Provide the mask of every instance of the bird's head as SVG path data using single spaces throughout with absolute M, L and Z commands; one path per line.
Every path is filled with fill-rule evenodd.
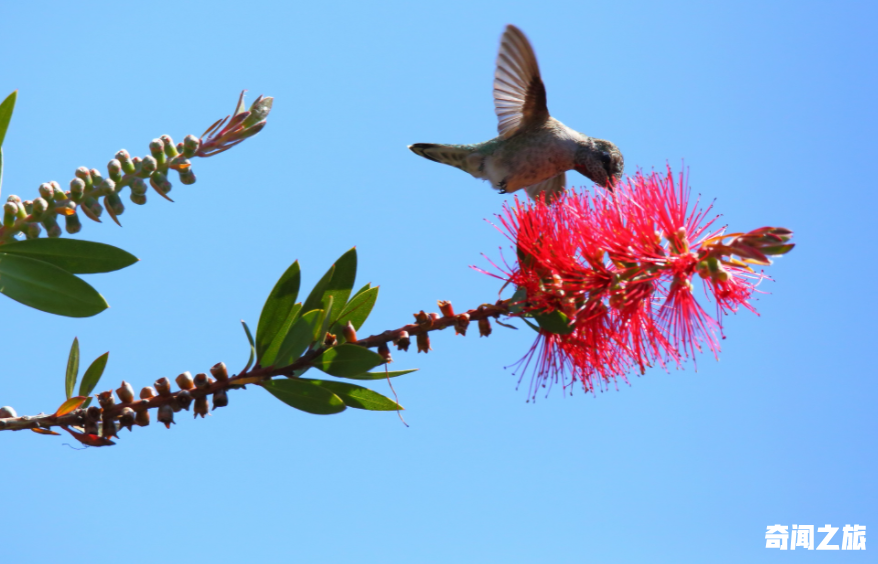
M 616 145 L 609 141 L 597 139 L 590 139 L 580 144 L 576 154 L 575 170 L 598 184 L 611 191 L 617 181 L 621 180 L 624 168 L 624 159 Z

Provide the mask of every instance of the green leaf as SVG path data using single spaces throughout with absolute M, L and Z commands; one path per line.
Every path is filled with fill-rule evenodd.
M 12 115 L 17 96 L 17 91 L 13 91 L 0 105 L 0 146 L 2 146 Z
M 315 310 L 304 315 L 297 320 L 285 337 L 279 349 L 274 365 L 279 366 L 286 366 L 292 363 L 308 349 L 313 340 L 313 327 L 321 312 L 320 310 Z
M 1 147 L 0 149 L 0 189 L 2 189 L 3 163 L 3 152 Z
M 45 312 L 71 317 L 87 317 L 95 315 L 108 307 L 106 301 L 96 290 L 83 280 L 60 268 L 42 261 L 23 256 L 0 252 L 0 292 L 23 304 Z
M 315 335 L 315 340 L 317 343 L 321 343 L 329 328 L 331 316 L 333 312 L 334 297 L 330 295 L 326 299 L 324 303 L 324 314 L 318 328 L 317 326 L 318 331 Z
M 509 311 L 513 314 L 517 314 L 521 312 L 523 304 L 526 302 L 527 296 L 527 292 L 525 288 L 518 288 L 511 298 L 510 303 Z
M 338 413 L 346 409 L 345 403 L 334 393 L 310 382 L 297 379 L 287 379 L 285 380 L 272 380 L 264 383 L 263 387 L 276 397 L 285 403 L 295 408 L 309 413 L 322 415 Z
M 306 299 L 301 310 L 306 312 L 322 308 L 324 292 L 329 284 L 335 270 L 335 266 L 333 264 L 327 271 L 321 279 L 317 282 L 309 295 Z
M 250 355 L 247 363 L 242 371 L 242 372 L 246 372 L 250 367 L 252 365 L 255 358 L 255 347 L 254 340 L 247 324 L 241 319 L 241 322 L 250 345 Z
M 334 272 L 324 294 L 324 302 L 328 297 L 332 297 L 336 313 L 334 317 L 330 317 L 330 321 L 334 321 L 342 311 L 350 296 L 355 281 L 357 266 L 357 255 L 355 247 L 345 253 L 338 259 L 334 265 Z
M 535 314 L 534 318 L 542 329 L 552 333 L 564 335 L 572 333 L 575 329 L 569 325 L 569 320 L 567 316 L 559 310 L 546 314 Z
M 349 320 L 355 329 L 359 329 L 368 317 L 377 300 L 379 288 L 375 287 L 368 290 L 354 297 L 344 308 L 330 331 L 338 335 L 340 329 L 335 329 L 345 326 Z
M 379 380 L 388 378 L 392 378 L 411 373 L 416 371 L 419 369 L 409 369 L 407 370 L 380 372 L 366 372 L 350 376 L 346 376 L 346 378 L 360 380 Z
M 294 324 L 299 318 L 299 314 L 302 307 L 302 303 L 296 303 L 290 311 L 284 323 L 260 358 L 259 362 L 261 366 L 268 366 L 275 365 L 278 353 L 283 343 L 285 338 Z
M 312 366 L 319 369 L 328 374 L 339 377 L 350 377 L 367 371 L 386 362 L 379 354 L 364 347 L 353 344 L 343 344 L 328 349 L 312 362 Z
M 78 338 L 74 338 L 68 358 L 65 381 L 65 388 L 66 396 L 68 399 L 72 397 L 79 370 L 79 360 L 80 356 Z
M 268 297 L 262 310 L 257 327 L 256 338 L 256 345 L 257 357 L 261 359 L 272 343 L 279 335 L 295 307 L 299 289 L 301 276 L 299 262 L 295 261 L 282 275 L 277 282 Z
M 361 288 L 355 293 L 351 296 L 350 300 L 352 300 L 364 292 L 372 288 L 371 283 L 367 283 L 366 285 Z
M 79 396 L 90 396 L 102 376 L 108 360 L 109 352 L 106 352 L 93 361 L 84 374 L 79 387 Z
M 41 238 L 10 243 L 2 246 L 2 252 L 33 258 L 56 266 L 74 274 L 82 274 L 103 273 L 119 270 L 138 262 L 138 259 L 126 251 L 113 246 L 101 243 L 73 239 L 55 238 Z
M 334 381 L 302 379 L 301 381 L 309 382 L 328 390 L 337 396 L 349 407 L 360 409 L 375 411 L 395 411 L 404 409 L 399 404 L 380 394 L 362 386 L 341 382 Z
M 327 298 L 332 297 L 336 312 L 341 312 L 344 304 L 346 304 L 352 290 L 356 273 L 357 261 L 356 248 L 352 248 L 337 260 L 315 286 L 303 305 L 303 312 L 321 308 L 326 309 Z M 330 314 L 329 321 L 335 321 Z

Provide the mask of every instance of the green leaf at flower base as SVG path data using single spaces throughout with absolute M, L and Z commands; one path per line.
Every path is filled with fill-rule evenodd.
M 74 274 L 81 274 L 104 273 L 119 270 L 138 262 L 137 258 L 126 251 L 113 246 L 101 243 L 73 239 L 53 238 L 41 238 L 9 243 L 0 247 L 0 252 L 30 257 L 56 266 Z
M 328 349 L 312 362 L 312 366 L 328 374 L 339 377 L 351 377 L 366 372 L 375 367 L 385 363 L 385 359 L 378 354 L 364 347 L 353 344 L 343 344 Z
M 250 354 L 247 363 L 241 372 L 246 372 L 252 365 L 255 358 L 256 352 L 254 340 L 247 324 L 242 319 L 241 322 L 249 343 L 250 347 Z
M 45 312 L 71 317 L 89 317 L 99 313 L 108 307 L 103 297 L 89 284 L 65 270 L 51 264 L 28 257 L 0 252 L 0 292 L 23 304 Z
M 551 333 L 565 335 L 573 332 L 574 328 L 569 325 L 569 318 L 560 311 L 556 310 L 547 314 L 535 314 L 534 318 L 542 329 Z
M 102 376 L 108 361 L 109 352 L 106 352 L 93 361 L 84 374 L 79 387 L 79 396 L 90 396 Z M 83 404 L 83 407 L 88 407 L 90 399 Z
M 268 297 L 262 310 L 257 327 L 256 338 L 256 344 L 257 358 L 262 360 L 265 353 L 273 342 L 280 336 L 282 341 L 282 331 L 285 335 L 284 326 L 288 330 L 293 321 L 289 319 L 294 309 L 298 312 L 301 306 L 296 309 L 296 301 L 300 284 L 301 273 L 298 261 L 295 261 L 282 275 L 275 285 Z
M 78 338 L 74 338 L 69 354 L 65 378 L 65 392 L 68 399 L 72 397 L 76 381 L 78 377 L 79 365 L 79 347 Z
M 525 288 L 518 288 L 510 300 L 510 304 L 509 309 L 510 313 L 517 314 L 521 312 L 523 308 L 523 306 L 527 299 L 527 292 Z
M 392 400 L 367 388 L 357 385 L 341 382 L 334 381 L 302 379 L 303 381 L 312 383 L 330 391 L 340 398 L 346 406 L 359 409 L 375 411 L 394 411 L 403 410 L 404 408 Z
M 407 369 L 409 370 L 390 371 L 384 372 L 380 371 L 372 372 L 367 372 L 345 377 L 349 379 L 362 380 L 379 380 L 397 377 L 417 371 L 419 369 Z
M 322 310 L 314 310 L 302 316 L 295 321 L 282 342 L 275 359 L 273 363 L 276 366 L 287 366 L 291 364 L 309 348 L 314 339 L 314 325 L 322 313 Z
M 2 147 L 5 137 L 13 112 L 17 96 L 17 91 L 14 91 L 6 97 L 2 103 L 0 103 L 0 147 Z
M 285 380 L 274 380 L 266 382 L 261 385 L 273 395 L 285 403 L 295 408 L 309 413 L 322 415 L 338 413 L 346 409 L 345 403 L 337 395 L 325 388 L 316 385 L 310 382 L 299 379 L 287 379 Z

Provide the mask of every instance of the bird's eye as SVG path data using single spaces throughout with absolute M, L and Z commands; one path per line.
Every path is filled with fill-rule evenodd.
M 604 151 L 600 153 L 600 160 L 605 164 L 609 164 L 611 161 L 611 156 L 608 152 Z

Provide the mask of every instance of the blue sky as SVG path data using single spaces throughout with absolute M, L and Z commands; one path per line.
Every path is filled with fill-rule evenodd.
M 79 452 L 33 433 L 2 433 L 2 559 L 13 563 L 58 560 L 76 552 L 94 562 L 211 561 L 318 562 L 665 562 L 866 562 L 870 553 L 780 552 L 764 549 L 766 525 L 783 524 L 877 525 L 876 494 L 875 267 L 868 251 L 875 219 L 876 90 L 874 3 L 515 2 L 226 4 L 193 1 L 175 5 L 37 2 L 8 4 L 0 21 L 0 95 L 18 88 L 19 101 L 4 147 L 3 193 L 32 197 L 41 181 L 67 182 L 77 166 L 102 167 L 120 147 L 142 156 L 154 136 L 197 134 L 231 110 L 240 89 L 276 97 L 270 123 L 262 133 L 231 152 L 193 163 L 198 182 L 190 187 L 174 183 L 174 205 L 152 196 L 146 207 L 128 206 L 123 226 L 87 224 L 79 237 L 121 246 L 142 260 L 124 271 L 90 278 L 112 308 L 86 321 L 52 317 L 4 299 L 0 403 L 28 414 L 54 409 L 63 399 L 63 374 L 70 342 L 77 335 L 86 359 L 111 351 L 102 390 L 127 379 L 137 387 L 223 361 L 238 371 L 248 354 L 238 320 L 254 323 L 275 280 L 293 260 L 300 259 L 307 289 L 344 250 L 358 246 L 361 281 L 381 286 L 378 305 L 361 333 L 370 334 L 411 322 L 411 314 L 446 298 L 460 311 L 497 298 L 498 282 L 468 267 L 485 265 L 506 242 L 488 222 L 506 200 L 479 180 L 412 155 L 405 146 L 415 142 L 478 143 L 496 135 L 490 80 L 502 26 L 514 22 L 530 37 L 538 56 L 552 114 L 583 133 L 612 140 L 623 150 L 628 172 L 686 162 L 693 191 L 712 201 L 733 231 L 778 224 L 795 230 L 798 247 L 767 271 L 775 279 L 756 303 L 760 317 L 744 312 L 728 319 L 720 362 L 706 356 L 679 372 L 654 369 L 611 392 L 526 401 L 508 367 L 527 351 L 534 333 L 497 328 L 489 339 L 436 334 L 430 355 L 395 353 L 394 368 L 421 368 L 395 382 L 409 428 L 392 413 L 347 412 L 326 418 L 296 412 L 257 388 L 231 394 L 229 406 L 203 421 L 184 416 L 170 432 L 156 425 L 124 434 L 116 447 Z M 586 179 L 571 172 L 567 180 L 583 187 Z

